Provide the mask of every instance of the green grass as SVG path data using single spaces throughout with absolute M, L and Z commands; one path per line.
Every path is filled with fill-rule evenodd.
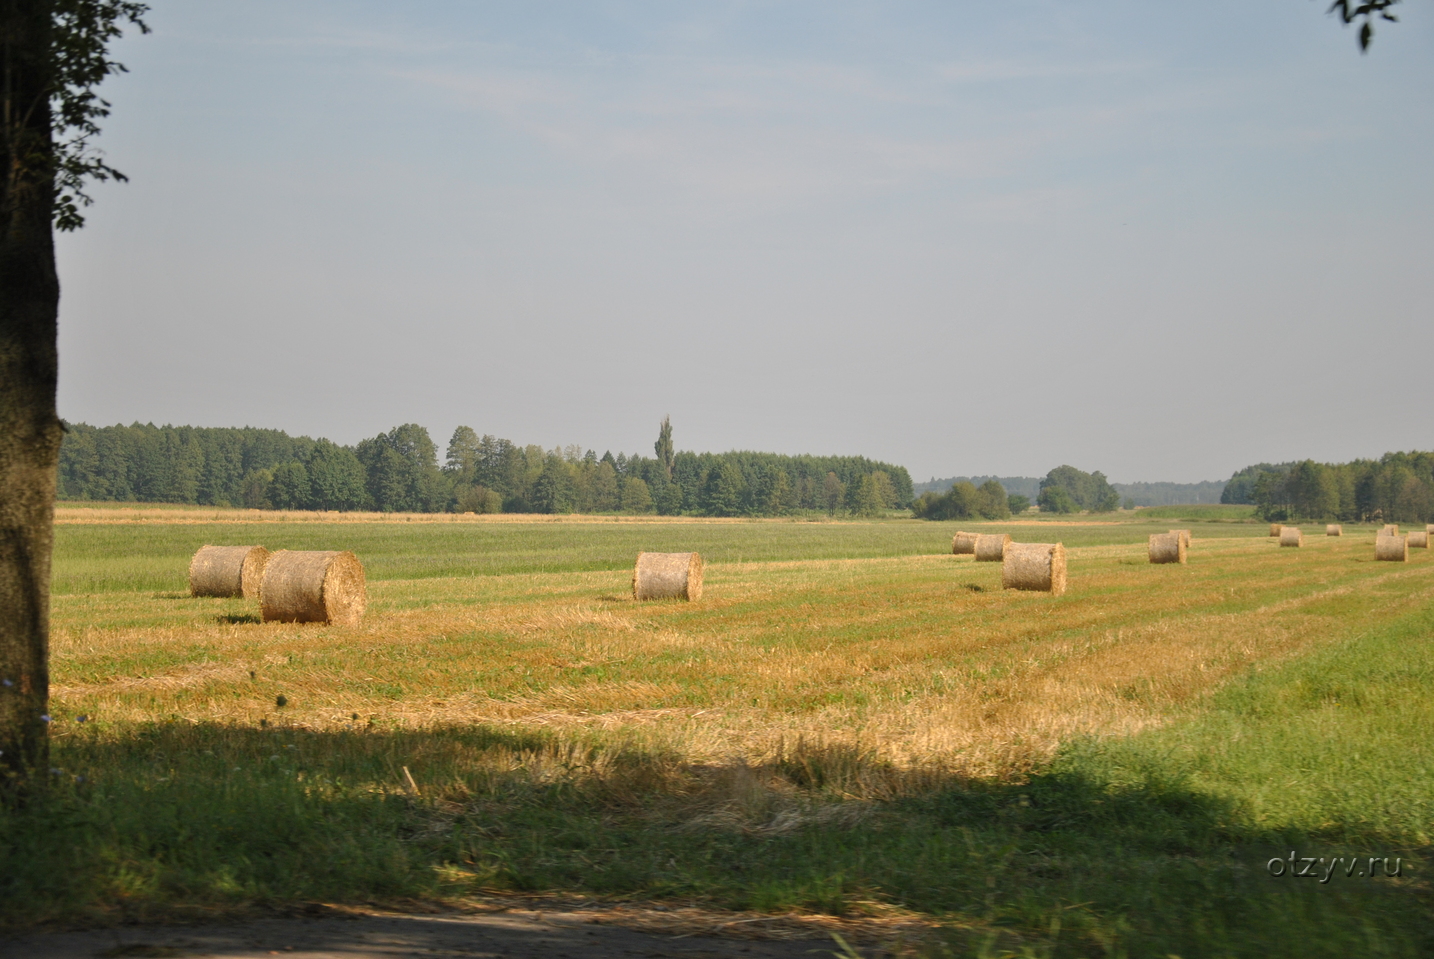
M 51 794 L 23 809 L 0 810 L 0 925 L 139 919 L 298 901 L 452 900 L 486 891 L 584 894 L 779 912 L 790 909 L 876 917 L 901 909 L 943 921 L 932 955 L 1149 956 L 1416 956 L 1434 954 L 1434 908 L 1428 878 L 1434 821 L 1434 572 L 1421 554 L 1406 567 L 1372 562 L 1355 536 L 1281 551 L 1257 527 L 1216 521 L 1199 528 L 1188 568 L 1145 565 L 1142 540 L 1169 524 L 1022 527 L 1022 535 L 1074 544 L 1071 593 L 1058 600 L 995 590 L 999 569 L 943 555 L 955 523 L 596 524 L 62 527 L 56 572 L 74 587 L 57 602 L 57 681 L 76 689 L 57 700 Z M 1014 708 L 1016 692 L 1114 654 L 1194 646 L 1211 631 L 1230 648 L 1268 642 L 1271 650 L 1183 699 L 1151 691 L 1175 666 L 1154 658 L 1146 678 L 1109 687 L 1156 721 L 1129 735 L 1072 733 L 1052 756 L 1014 775 L 971 776 L 950 765 L 900 767 L 870 741 L 792 733 L 774 754 L 693 759 L 688 740 L 708 724 L 799 729 L 832 695 L 859 724 L 984 688 L 989 710 Z M 194 545 L 224 540 L 355 548 L 369 567 L 376 610 L 368 631 L 309 630 L 212 621 L 246 614 L 242 602 L 184 599 L 182 570 Z M 693 545 L 708 557 L 712 600 L 695 605 L 614 603 L 635 549 Z M 1401 879 L 1271 877 L 1265 863 L 1294 849 L 1303 857 L 1404 857 Z M 400 721 L 402 709 L 482 693 L 534 705 L 508 722 Z M 615 718 L 613 724 L 551 724 L 558 707 Z M 630 713 L 682 707 L 680 717 L 619 721 Z M 420 778 L 421 797 L 403 791 L 403 766 Z M 755 668 L 764 657 L 794 666 L 769 675 Z M 287 692 L 296 704 L 275 710 L 275 692 Z M 582 699 L 629 691 L 630 700 Z
M 1157 519 L 1175 519 L 1193 522 L 1212 523 L 1220 522 L 1224 523 L 1257 522 L 1253 507 L 1248 505 L 1216 504 L 1196 504 L 1153 507 L 1141 507 L 1134 511 L 1135 521 L 1147 521 Z
M 348 549 L 363 560 L 370 581 L 629 569 L 637 551 L 698 551 L 712 564 L 797 560 L 856 559 L 948 553 L 955 529 L 992 530 L 1022 529 L 1006 523 L 893 520 L 866 522 L 797 521 L 722 523 L 591 523 L 576 525 L 548 521 L 456 524 L 342 523 L 83 524 L 57 526 L 53 594 L 58 595 L 128 591 L 185 591 L 189 557 L 205 543 L 240 544 L 261 540 L 268 549 Z M 1060 541 L 1069 547 L 1141 542 L 1151 533 L 1167 531 L 1168 524 L 1115 519 L 1113 515 L 1052 520 L 1028 528 L 1043 541 Z M 1213 525 L 1197 534 L 1210 537 L 1262 536 L 1263 530 Z

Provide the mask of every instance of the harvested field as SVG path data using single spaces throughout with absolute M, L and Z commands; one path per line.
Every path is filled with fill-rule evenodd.
M 703 928 L 757 931 L 762 916 L 839 916 L 844 937 L 874 944 L 905 930 L 936 930 L 956 955 L 977 954 L 988 939 L 1013 954 L 1061 929 L 1070 955 L 1097 955 L 1112 940 L 1130 955 L 1198 954 L 1210 927 L 1229 928 L 1228 955 L 1270 927 L 1357 952 L 1350 930 L 1376 928 L 1392 942 L 1428 925 L 1418 899 L 1394 887 L 1277 887 L 1251 869 L 1269 844 L 1416 851 L 1434 825 L 1413 796 L 1426 794 L 1428 695 L 1400 692 L 1397 728 L 1381 710 L 1383 679 L 1338 681 L 1339 669 L 1415 669 L 1434 594 L 1428 551 L 1403 564 L 1375 563 L 1365 535 L 1320 539 L 1299 550 L 1270 549 L 1263 525 L 1214 521 L 1195 529 L 1200 546 L 1177 571 L 1147 563 L 1147 538 L 1169 522 L 1039 523 L 1033 539 L 1065 542 L 1065 595 L 1002 589 L 1003 568 L 950 553 L 951 527 L 924 522 L 574 523 L 265 522 L 270 549 L 349 548 L 367 568 L 368 612 L 353 627 L 264 623 L 242 599 L 191 599 L 184 572 L 197 544 L 240 539 L 248 525 L 124 520 L 108 525 L 86 518 L 57 528 L 53 730 L 64 815 L 0 825 L 24 841 L 0 846 L 0 870 L 27 892 L 0 904 L 0 923 L 136 920 L 247 910 L 256 902 L 470 902 L 474 896 L 582 896 L 719 912 Z M 638 603 L 631 597 L 633 555 L 700 549 L 705 588 L 701 603 Z M 1272 772 L 1341 753 L 1328 737 L 1369 744 L 1375 715 L 1399 747 L 1367 748 L 1333 783 Z M 1207 870 L 1255 912 L 1219 918 L 1220 900 L 1186 893 L 1192 870 Z M 1144 890 L 1139 911 L 1126 912 L 1130 889 Z

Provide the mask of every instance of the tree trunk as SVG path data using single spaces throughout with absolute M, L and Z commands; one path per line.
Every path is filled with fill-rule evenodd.
M 57 464 L 62 427 L 56 412 L 58 279 L 54 258 L 52 216 L 55 202 L 51 116 L 49 106 L 50 46 L 53 3 L 48 0 L 0 0 L 0 105 L 3 109 L 3 193 L 0 197 L 0 789 L 16 786 L 48 769 L 47 735 L 49 590 Z

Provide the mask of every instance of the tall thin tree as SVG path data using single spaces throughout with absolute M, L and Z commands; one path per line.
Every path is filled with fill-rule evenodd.
M 659 436 L 654 446 L 657 457 L 664 469 L 667 479 L 671 482 L 675 457 L 672 436 L 672 428 L 670 422 L 670 416 L 664 416 L 660 429 Z
M 0 270 L 0 790 L 25 783 L 32 771 L 47 769 L 49 591 L 57 462 L 63 428 L 56 409 L 59 285 L 54 254 L 54 230 L 73 230 L 84 224 L 80 210 L 91 202 L 84 188 L 89 180 L 123 179 L 90 145 L 111 105 L 94 92 L 106 76 L 124 69 L 108 57 L 108 46 L 128 22 L 147 32 L 144 4 L 122 0 L 0 0 Z

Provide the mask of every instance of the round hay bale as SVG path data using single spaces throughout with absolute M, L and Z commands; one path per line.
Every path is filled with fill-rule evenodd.
M 1406 562 L 1408 558 L 1408 543 L 1406 537 L 1392 534 L 1380 534 L 1376 540 L 1376 550 L 1375 557 L 1377 561 L 1385 561 Z
M 1186 543 L 1179 531 L 1172 531 L 1162 534 L 1150 534 L 1148 542 L 1148 552 L 1149 562 L 1153 564 L 1178 563 L 1183 564 L 1187 559 L 1187 550 Z
M 953 555 L 970 555 L 975 553 L 975 547 L 978 534 L 967 532 L 958 531 L 953 538 L 952 550 Z
M 1054 595 L 1062 595 L 1066 587 L 1066 563 L 1063 544 L 1049 544 L 1009 543 L 1004 545 L 1002 565 L 1002 589 L 1013 589 L 1048 592 Z
M 270 552 L 262 546 L 223 546 L 203 545 L 194 555 L 188 568 L 191 596 L 238 597 L 253 599 L 258 597 L 263 574 Z
M 1398 524 L 1385 524 L 1381 530 L 1381 534 L 1395 535 L 1399 535 Z
M 1326 529 L 1326 536 L 1342 537 L 1342 524 L 1327 524 Z
M 345 551 L 304 551 L 282 550 L 271 555 L 263 576 L 260 597 L 262 619 L 266 622 L 315 622 L 345 626 L 358 625 L 366 608 L 365 574 L 362 565 L 353 553 Z
M 1170 532 L 1179 534 L 1186 550 L 1188 550 L 1191 542 L 1191 531 L 1188 529 L 1179 529 L 1177 530 L 1170 530 Z
M 633 596 L 638 601 L 653 599 L 681 599 L 691 601 L 700 600 L 703 586 L 703 562 L 699 553 L 669 553 L 639 552 L 633 574 Z
M 1279 545 L 1282 547 L 1295 547 L 1297 548 L 1302 546 L 1302 531 L 1296 527 L 1284 527 L 1281 532 Z
M 1003 560 L 1005 550 L 1011 542 L 1010 534 L 979 534 L 976 538 L 974 548 L 975 560 L 979 562 L 998 562 Z
M 1410 531 L 1407 535 L 1407 543 L 1409 548 L 1418 548 L 1429 549 L 1429 534 L 1425 532 Z
M 1280 536 L 1282 527 L 1279 523 L 1271 523 L 1269 527 L 1269 536 L 1273 538 Z
M 1426 533 L 1434 533 L 1434 524 L 1426 524 Z

